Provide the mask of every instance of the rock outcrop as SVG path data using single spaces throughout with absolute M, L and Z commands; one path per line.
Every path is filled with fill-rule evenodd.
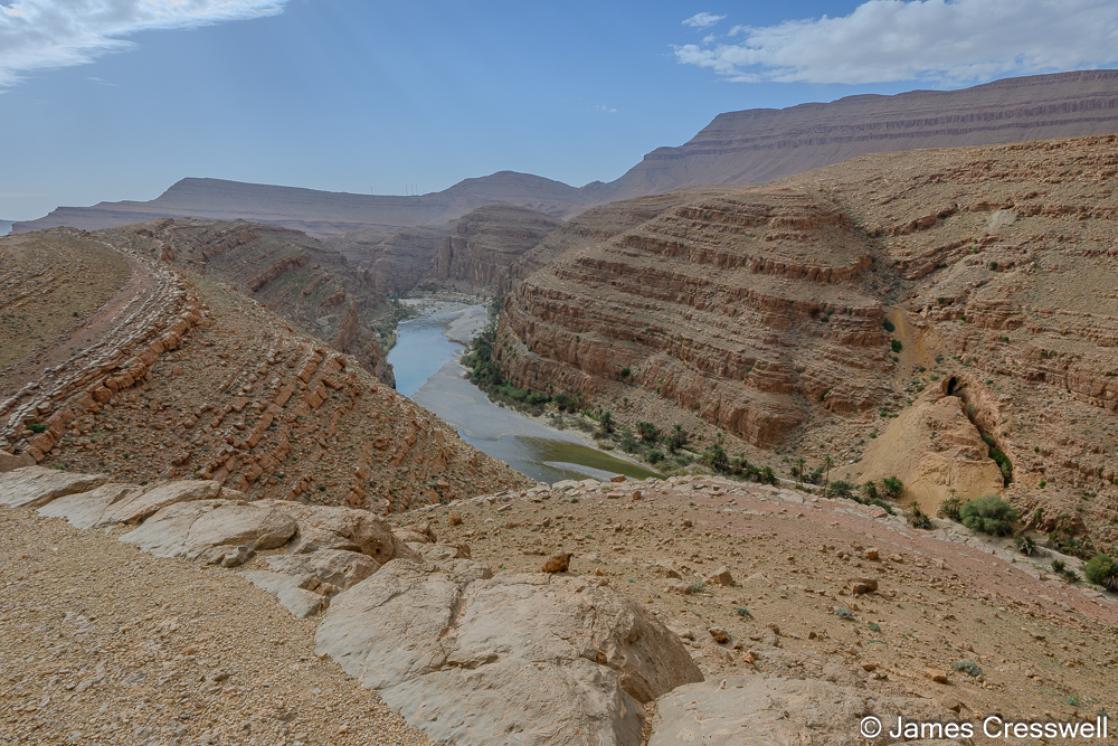
M 330 656 L 412 724 L 435 738 L 461 744 L 640 744 L 647 727 L 644 706 L 679 685 L 702 680 L 702 675 L 678 637 L 642 608 L 620 595 L 601 579 L 535 573 L 494 575 L 486 565 L 459 557 L 463 549 L 433 544 L 429 525 L 401 533 L 423 547 L 422 557 L 367 511 L 273 500 L 250 501 L 237 494 L 211 499 L 204 488 L 218 489 L 216 483 L 170 482 L 147 492 L 134 485 L 118 484 L 121 501 L 151 493 L 180 496 L 118 537 L 157 557 L 180 558 L 208 565 L 243 568 L 244 577 L 273 595 L 300 619 L 325 611 L 316 636 L 317 653 Z M 77 525 L 93 525 L 87 517 L 101 510 L 108 494 L 105 477 L 66 473 L 30 466 L 0 474 L 0 495 L 6 505 L 40 507 L 41 514 L 67 517 Z
M 491 576 L 487 569 L 469 560 L 455 560 L 440 569 L 399 559 L 335 598 L 317 632 L 317 650 L 335 657 L 346 671 L 379 692 L 388 704 L 437 739 L 464 744 L 510 743 L 563 744 L 640 743 L 643 720 L 641 704 L 701 675 L 678 640 L 658 622 L 593 579 L 528 574 Z

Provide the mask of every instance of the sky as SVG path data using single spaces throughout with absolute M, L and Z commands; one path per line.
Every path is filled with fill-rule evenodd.
M 183 176 L 209 177 L 376 194 L 424 193 L 445 188 L 462 179 L 507 169 L 530 172 L 578 185 L 617 178 L 655 146 L 683 144 L 719 112 L 829 100 L 857 93 L 894 93 L 915 88 L 956 88 L 1013 75 L 1118 66 L 1118 0 L 895 0 L 791 2 L 582 1 L 414 0 L 0 0 L 0 219 L 32 219 L 60 205 L 88 205 L 102 200 L 151 199 Z

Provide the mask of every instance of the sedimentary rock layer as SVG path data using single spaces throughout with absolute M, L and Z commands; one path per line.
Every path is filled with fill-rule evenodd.
M 253 300 L 226 285 L 153 258 L 144 248 L 151 239 L 134 233 L 81 234 L 64 230 L 2 239 L 0 291 L 8 298 L 1 349 L 17 348 L 0 372 L 0 447 L 44 465 L 111 472 L 128 481 L 194 477 L 215 480 L 254 498 L 269 497 L 393 510 L 436 499 L 471 494 L 484 485 L 521 482 L 521 477 L 463 443 L 449 428 L 375 379 L 356 359 L 303 334 Z M 67 264 L 73 253 L 83 250 L 118 261 L 93 263 L 77 274 Z M 73 303 L 45 307 L 33 301 L 37 293 L 74 297 Z M 24 335 L 45 319 L 49 334 Z

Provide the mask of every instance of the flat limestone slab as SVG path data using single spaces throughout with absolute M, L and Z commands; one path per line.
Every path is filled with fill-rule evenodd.
M 38 513 L 42 516 L 64 518 L 74 527 L 84 529 L 112 525 L 112 521 L 106 518 L 111 506 L 120 501 L 130 499 L 142 493 L 144 488 L 132 484 L 109 482 L 90 491 L 75 493 L 58 498 L 38 509 Z
M 94 489 L 107 481 L 108 476 L 100 474 L 70 473 L 40 466 L 27 466 L 0 474 L 0 504 L 10 507 L 40 507 L 62 496 Z

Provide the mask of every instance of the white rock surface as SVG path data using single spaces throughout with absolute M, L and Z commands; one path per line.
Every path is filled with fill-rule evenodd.
M 107 481 L 107 476 L 99 474 L 70 473 L 40 466 L 26 466 L 9 471 L 0 473 L 0 503 L 9 507 L 40 507 L 57 498 L 74 493 L 87 491 L 97 487 Z
M 144 490 L 136 485 L 124 483 L 109 482 L 89 491 L 72 494 L 55 499 L 38 510 L 42 516 L 64 518 L 76 528 L 91 528 L 104 526 L 113 523 L 106 516 L 111 506 L 123 500 L 130 500 L 141 495 Z
M 403 558 L 387 564 L 375 574 L 335 597 L 317 633 L 316 649 L 335 658 L 346 671 L 380 693 L 386 702 L 431 736 L 461 744 L 640 744 L 644 713 L 641 704 L 683 683 L 701 679 L 701 674 L 678 639 L 650 615 L 594 579 L 540 574 L 490 575 L 487 568 L 467 559 L 452 560 L 437 567 Z
M 258 503 L 217 499 L 176 503 L 162 509 L 138 527 L 121 537 L 123 541 L 137 545 L 159 557 L 181 557 L 230 567 L 242 564 L 258 550 L 275 548 L 287 543 L 296 532 L 296 523 L 290 516 L 273 506 Z

